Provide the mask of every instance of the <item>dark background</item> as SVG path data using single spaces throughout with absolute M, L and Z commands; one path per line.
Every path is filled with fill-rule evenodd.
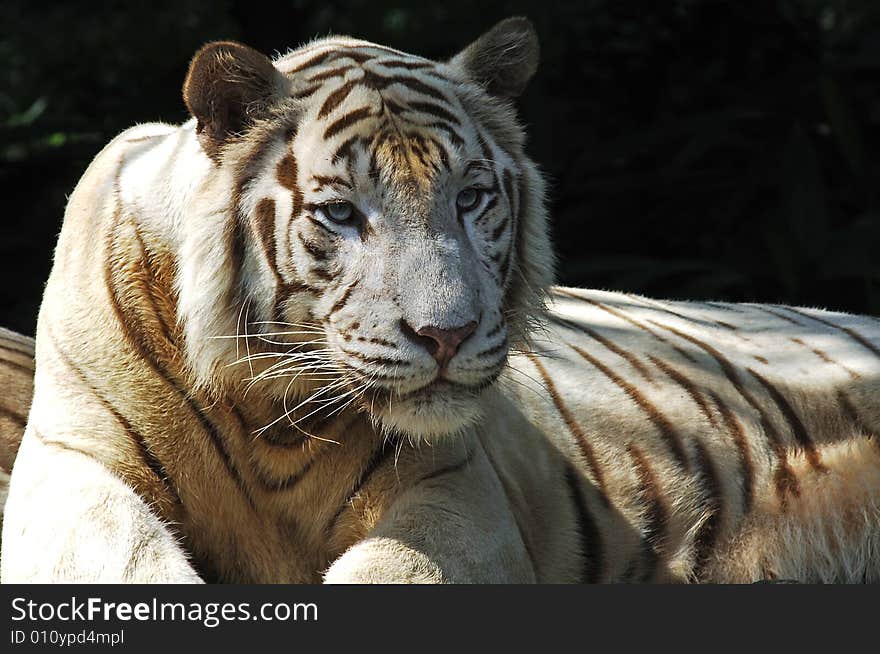
M 241 0 L 59 3 L 6 0 L 0 6 L 0 221 L 0 324 L 31 334 L 66 198 L 91 158 L 115 133 L 137 122 L 185 120 L 180 91 L 189 57 L 205 41 L 232 37 L 274 55 L 316 36 L 344 32 L 435 58 L 448 57 L 504 16 L 523 13 L 534 20 L 542 42 L 542 67 L 520 104 L 530 135 L 529 150 L 550 178 L 554 239 L 561 256 L 560 278 L 566 284 L 633 291 L 662 297 L 784 302 L 880 314 L 880 216 L 878 210 L 880 123 L 880 1 L 808 0 L 713 1 L 709 0 L 578 0 L 535 2 L 452 0 L 412 5 L 378 0 L 294 0 L 277 4 Z

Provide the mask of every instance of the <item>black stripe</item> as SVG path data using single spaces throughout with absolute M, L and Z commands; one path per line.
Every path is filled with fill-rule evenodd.
M 491 241 L 497 241 L 509 225 L 509 222 L 507 218 L 502 219 L 493 231 L 490 237 Z M 487 212 L 489 209 L 487 206 Z
M 341 105 L 359 82 L 356 80 L 351 80 L 329 94 L 321 106 L 317 115 L 318 119 L 322 119 L 329 115 L 332 111 Z
M 374 65 L 380 65 L 389 69 L 399 68 L 409 70 L 414 70 L 428 68 L 433 68 L 435 64 L 429 61 L 407 61 L 396 59 L 387 59 L 374 62 Z
M 166 491 L 172 497 L 174 504 L 180 504 L 180 497 L 174 481 L 167 472 L 161 462 L 150 449 L 145 438 L 113 404 L 98 389 L 88 378 L 87 374 L 64 352 L 55 337 L 49 324 L 45 326 L 48 339 L 60 360 L 77 378 L 80 382 L 99 402 L 113 417 L 139 452 L 144 463 L 153 473 Z
M 367 363 L 372 364 L 391 366 L 406 367 L 412 365 L 412 362 L 401 359 L 393 359 L 382 357 L 374 357 L 368 356 L 356 351 L 351 351 L 343 348 L 343 352 L 351 356 Z
M 397 84 L 402 85 L 418 93 L 425 95 L 444 101 L 448 101 L 444 94 L 438 89 L 414 77 L 403 75 L 395 75 L 387 78 L 381 78 L 384 83 L 383 88 L 393 84 Z
M 627 447 L 627 451 L 633 463 L 638 480 L 639 494 L 643 502 L 644 510 L 643 543 L 641 557 L 642 582 L 650 581 L 653 577 L 666 549 L 666 529 L 668 518 L 668 510 L 663 499 L 660 482 L 643 453 L 636 445 L 630 443 Z
M 230 288 L 235 289 L 243 288 L 242 274 L 247 240 L 245 234 L 246 223 L 243 217 L 245 213 L 242 201 L 248 183 L 264 170 L 266 156 L 282 134 L 291 142 L 295 132 L 289 127 L 267 130 L 258 142 L 252 145 L 249 156 L 235 165 L 235 178 L 229 210 L 229 216 L 224 229 L 231 260 L 230 268 L 233 278 Z M 235 301 L 234 293 L 229 293 L 229 301 Z M 119 195 L 117 189 L 117 204 Z
M 777 406 L 789 425 L 793 435 L 804 450 L 811 465 L 816 471 L 827 472 L 827 468 L 821 461 L 820 455 L 800 418 L 786 398 L 773 384 L 749 367 L 748 372 L 761 383 Z
M 343 65 L 336 68 L 329 69 L 313 75 L 308 78 L 307 82 L 321 82 L 334 77 L 343 77 L 347 71 L 352 70 L 353 66 L 349 65 Z
M 501 331 L 505 324 L 503 317 L 499 319 L 496 325 L 487 332 L 485 336 L 485 340 L 490 340 L 497 334 Z
M 35 371 L 33 365 L 29 366 L 9 359 L 0 358 L 0 366 L 6 365 L 7 366 L 21 371 L 25 373 L 32 378 Z
M 117 193 L 117 205 L 107 243 L 107 259 L 104 265 L 105 283 L 110 303 L 116 317 L 121 333 L 137 355 L 148 364 L 156 375 L 182 400 L 208 437 L 228 473 L 234 479 L 251 508 L 256 510 L 256 504 L 243 480 L 215 426 L 207 419 L 190 395 L 161 363 L 147 343 L 145 336 L 139 330 L 140 322 L 137 317 L 123 307 L 113 276 L 111 268 L 115 246 L 115 236 L 120 233 L 121 211 L 120 201 Z
M 625 380 L 586 351 L 574 345 L 568 345 L 573 349 L 583 358 L 604 375 L 627 395 L 641 409 L 663 438 L 679 465 L 685 470 L 690 470 L 690 464 L 680 435 L 670 420 L 643 394 L 632 384 Z
M 29 356 L 32 359 L 34 355 L 34 350 L 33 343 L 29 344 L 21 343 L 13 340 L 9 340 L 4 338 L 4 340 L 0 341 L 0 349 L 4 349 L 13 352 Z
M 290 490 L 298 484 L 305 476 L 313 466 L 318 457 L 314 456 L 308 460 L 298 472 L 285 478 L 278 480 L 273 480 L 268 478 L 260 471 L 258 477 L 262 485 L 268 489 L 280 492 Z
M 657 340 L 668 345 L 683 357 L 693 363 L 697 363 L 697 360 L 688 352 L 677 346 L 644 324 L 628 315 L 620 310 L 585 296 L 576 293 L 564 288 L 555 287 L 551 290 L 554 294 L 561 295 L 586 302 L 601 310 L 614 316 L 649 334 Z
M 478 224 L 482 223 L 484 219 L 497 205 L 500 197 L 496 194 L 490 198 L 485 207 L 478 217 L 474 218 L 474 223 Z M 497 240 L 497 237 L 493 237 L 492 241 L 493 240 Z
M 454 125 L 461 125 L 460 120 L 446 108 L 438 104 L 432 102 L 418 101 L 412 101 L 408 103 L 408 108 L 405 108 L 404 111 L 415 111 L 421 113 L 428 114 L 440 119 L 448 122 Z
M 502 175 L 502 186 L 507 197 L 511 216 L 516 217 L 517 216 L 516 203 L 516 199 L 514 196 L 514 181 L 513 174 L 510 170 L 505 168 Z
M 578 583 L 597 583 L 601 581 L 603 569 L 603 549 L 600 530 L 589 511 L 581 491 L 578 473 L 572 465 L 568 464 L 565 470 L 565 478 L 569 488 L 569 494 L 574 507 L 577 531 L 580 539 L 581 547 L 580 556 L 582 563 L 581 575 Z
M 803 323 L 790 317 L 762 305 L 746 305 L 753 309 L 757 310 L 794 325 L 801 327 L 805 326 Z
M 312 95 L 321 88 L 323 87 L 323 84 L 316 84 L 301 88 L 292 93 L 292 98 L 299 100 L 304 100 Z
M 450 169 L 450 156 L 445 146 L 445 145 L 433 138 L 428 138 L 429 142 L 436 148 L 438 156 L 440 159 L 441 166 L 443 166 L 446 170 Z
M 328 253 L 317 245 L 306 240 L 301 233 L 297 233 L 298 239 L 305 250 L 311 257 L 319 261 L 324 261 L 327 259 Z
M 779 432 L 770 420 L 767 413 L 750 392 L 746 389 L 732 364 L 723 354 L 712 346 L 686 333 L 653 320 L 648 320 L 653 324 L 672 333 L 697 346 L 712 358 L 721 369 L 727 379 L 743 399 L 758 413 L 761 426 L 770 443 L 771 448 L 780 463 L 774 475 L 777 493 L 784 510 L 788 492 L 797 497 L 800 493 L 798 481 L 788 463 L 788 456 Z
M 346 129 L 371 116 L 372 112 L 371 107 L 361 107 L 346 114 L 329 125 L 324 132 L 323 138 L 327 140 Z
M 880 450 L 880 439 L 878 430 L 872 429 L 861 417 L 857 409 L 851 400 L 843 390 L 838 390 L 836 395 L 838 402 L 842 409 L 845 417 L 858 429 L 864 433 L 868 438 L 872 440 L 875 446 Z
M 562 318 L 554 314 L 548 314 L 549 321 L 577 332 L 585 334 L 600 344 L 608 350 L 626 361 L 647 381 L 652 382 L 653 380 L 647 369 L 641 361 L 628 351 L 623 349 L 610 340 L 591 328 L 574 320 Z
M 791 307 L 781 307 L 788 311 L 807 318 L 844 333 L 858 343 L 877 357 L 880 358 L 880 349 L 869 341 L 863 336 L 851 328 L 836 324 L 828 320 L 812 315 Z
M 288 75 L 317 66 L 324 62 L 329 58 L 334 55 L 338 56 L 338 52 L 334 50 L 328 50 L 312 57 L 299 65 L 291 69 L 284 72 Z
M 494 159 L 493 154 L 487 143 L 487 142 L 480 130 L 477 130 L 477 137 L 478 143 L 480 147 L 483 158 L 488 162 L 494 163 Z
M 686 322 L 703 322 L 701 319 L 683 315 L 664 306 L 659 302 L 638 296 L 632 293 L 627 293 L 625 296 L 639 303 L 639 305 L 647 309 L 662 312 L 675 317 Z
M 708 405 L 695 384 L 682 373 L 661 359 L 649 354 L 648 356 L 649 360 L 685 391 L 698 407 L 713 427 L 718 425 L 712 413 L 709 409 Z
M 724 311 L 739 313 L 743 313 L 742 309 L 733 304 L 728 303 L 716 302 L 711 302 L 708 301 L 701 303 L 708 306 L 714 308 Z
M 324 269 L 320 267 L 313 267 L 308 270 L 307 273 L 316 277 L 326 282 L 333 281 L 334 277 L 331 273 Z
M 348 58 L 360 64 L 375 58 L 375 55 L 362 51 L 361 46 L 337 46 L 336 48 L 325 51 L 318 54 L 289 70 L 283 72 L 288 75 L 312 68 L 325 63 L 329 63 L 337 60 Z M 370 46 L 373 49 L 382 50 L 382 48 Z
M 504 286 L 508 291 L 512 286 L 510 279 L 515 266 L 514 259 L 514 253 L 525 261 L 525 245 L 526 239 L 522 237 L 522 230 L 527 208 L 528 190 L 524 179 L 520 180 L 517 174 L 516 179 L 520 182 L 516 202 L 510 193 L 508 194 L 512 215 L 512 231 L 507 251 L 500 268 L 502 273 Z M 516 203 L 516 210 L 514 215 L 514 207 Z
M 737 447 L 739 454 L 742 479 L 742 493 L 743 515 L 751 512 L 754 500 L 754 493 L 755 479 L 754 466 L 748 444 L 745 431 L 729 407 L 714 393 L 710 391 L 709 394 L 718 409 L 727 430 Z
M 328 318 L 336 313 L 346 305 L 351 293 L 358 284 L 360 280 L 355 280 L 348 286 L 338 300 L 334 304 L 329 311 L 327 315 Z
M 328 524 L 329 531 L 333 530 L 344 511 L 351 506 L 353 500 L 361 490 L 369 481 L 371 477 L 387 460 L 395 451 L 393 444 L 383 439 L 382 443 L 379 446 L 373 453 L 365 466 L 359 475 L 354 485 L 347 495 L 345 499 Z
M 464 140 L 458 132 L 450 125 L 442 121 L 434 121 L 434 122 L 424 125 L 425 128 L 434 129 L 438 129 L 446 133 L 453 146 L 461 147 L 465 144 Z
M 137 225 L 133 225 L 134 233 L 141 251 L 142 269 L 146 274 L 142 284 L 142 293 L 148 300 L 153 313 L 159 325 L 162 336 L 167 342 L 173 343 L 174 341 L 172 330 L 167 324 L 162 314 L 159 309 L 154 296 L 154 289 L 160 289 L 160 283 L 155 276 L 148 249 Z
M 11 410 L 4 407 L 0 404 L 0 416 L 6 417 L 14 422 L 18 425 L 23 429 L 25 428 L 27 422 L 26 417 L 20 415 Z
M 695 438 L 694 444 L 697 466 L 705 493 L 704 504 L 709 515 L 705 520 L 695 537 L 694 544 L 694 573 L 697 580 L 702 578 L 706 566 L 711 557 L 714 546 L 719 536 L 721 524 L 723 506 L 722 501 L 722 491 L 717 469 L 708 452 L 700 440 Z
M 836 366 L 844 371 L 855 381 L 861 380 L 861 375 L 848 367 L 832 358 L 824 351 L 816 347 L 811 346 L 801 339 L 796 337 L 790 337 L 789 340 L 794 343 L 809 350 L 817 357 L 824 362 Z M 765 359 L 763 363 L 767 363 Z
M 563 400 L 546 369 L 540 362 L 536 353 L 530 352 L 524 352 L 525 356 L 530 360 L 537 370 L 557 410 L 579 447 L 585 462 L 592 473 L 602 502 L 606 507 L 610 506 L 610 502 L 605 484 L 604 474 L 592 445 L 580 425 Z
M 354 145 L 360 141 L 360 137 L 356 135 L 345 140 L 337 149 L 332 158 L 331 163 L 335 164 L 344 159 L 349 159 Z

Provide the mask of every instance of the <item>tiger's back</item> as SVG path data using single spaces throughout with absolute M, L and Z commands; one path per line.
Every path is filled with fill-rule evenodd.
M 556 288 L 546 327 L 534 333 L 531 350 L 516 356 L 506 386 L 572 467 L 565 473 L 573 503 L 581 505 L 578 519 L 585 557 L 594 562 L 584 573 L 588 581 L 703 580 L 741 582 L 777 577 L 816 582 L 880 580 L 875 553 L 880 545 L 880 402 L 880 325 L 875 318 L 771 305 L 653 301 L 636 295 Z

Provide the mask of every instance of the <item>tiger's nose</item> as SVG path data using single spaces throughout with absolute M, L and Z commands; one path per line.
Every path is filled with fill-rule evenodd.
M 459 350 L 462 343 L 473 334 L 477 326 L 477 321 L 471 321 L 461 327 L 446 329 L 433 326 L 426 326 L 416 330 L 406 325 L 421 345 L 425 347 L 438 364 L 441 370 L 445 370 L 449 363 Z

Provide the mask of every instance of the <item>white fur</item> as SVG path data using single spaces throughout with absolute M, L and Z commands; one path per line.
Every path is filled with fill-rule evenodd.
M 615 293 L 558 289 L 548 312 L 542 308 L 554 274 L 541 175 L 523 151 L 524 136 L 507 101 L 490 97 L 454 64 L 438 66 L 446 80 L 431 79 L 448 96 L 465 140 L 442 179 L 386 165 L 381 188 L 362 183 L 349 199 L 362 210 L 372 231 L 367 237 L 337 225 L 330 283 L 320 292 L 293 292 L 279 307 L 289 329 L 284 347 L 315 341 L 321 348 L 301 371 L 248 387 L 251 378 L 271 371 L 273 327 L 265 326 L 278 288 L 267 256 L 248 227 L 261 200 L 274 201 L 277 263 L 284 276 L 318 285 L 302 243 L 321 234 L 304 219 L 288 223 L 294 199 L 278 177 L 277 165 L 292 152 L 300 163 L 296 181 L 306 203 L 325 202 L 340 191 L 314 187 L 313 176 L 340 173 L 331 156 L 347 134 L 329 139 L 315 109 L 349 76 L 321 88 L 313 104 L 284 103 L 227 146 L 219 163 L 204 154 L 192 120 L 182 126 L 142 125 L 121 134 L 97 156 L 70 200 L 38 327 L 34 407 L 11 480 L 3 534 L 2 581 L 199 581 L 185 543 L 194 543 L 228 579 L 250 581 L 388 582 L 469 583 L 645 580 L 664 581 L 753 581 L 767 575 L 826 581 L 878 579 L 880 545 L 877 435 L 880 362 L 872 353 L 880 341 L 877 320 L 818 311 L 657 301 Z M 167 359 L 182 370 L 183 398 L 169 389 L 123 336 L 105 287 L 106 256 L 120 256 L 131 281 L 144 272 L 124 256 L 138 251 L 134 231 L 169 262 L 182 341 Z M 513 238 L 508 230 L 491 243 L 475 219 L 455 217 L 454 196 L 469 183 L 464 162 L 483 157 L 477 135 L 484 135 L 496 174 L 505 169 L 524 183 L 515 198 L 502 194 L 488 221 L 517 216 L 515 264 L 502 280 L 491 262 Z M 266 450 L 230 416 L 235 407 L 267 421 L 295 420 L 283 411 L 329 389 L 360 401 L 344 408 L 334 432 L 301 448 Z M 153 437 L 186 506 L 186 524 L 174 524 L 120 477 L 145 478 L 125 423 L 108 405 Z M 478 318 L 480 324 L 445 370 L 454 387 L 429 387 L 440 368 L 426 348 L 405 338 L 400 323 L 451 328 Z M 811 436 L 824 469 L 809 461 L 788 416 L 752 372 L 774 383 Z M 281 72 L 340 45 L 373 46 L 344 37 L 317 41 L 276 61 Z M 213 421 L 239 481 L 220 463 L 199 420 L 184 409 L 190 399 Z M 774 428 L 800 494 L 778 490 L 779 452 L 766 446 Z M 388 434 L 395 435 L 393 463 L 360 480 Z M 236 214 L 231 198 L 242 161 L 255 165 Z M 366 89 L 357 89 L 338 112 L 380 101 Z M 865 425 L 856 425 L 834 398 L 844 391 Z M 231 243 L 236 224 L 248 235 L 237 261 Z M 482 356 L 499 342 L 515 347 L 511 358 Z M 751 462 L 753 505 L 747 506 L 743 457 Z M 699 543 L 714 524 L 711 550 L 698 561 Z M 716 484 L 707 483 L 700 451 L 711 458 Z M 282 483 L 315 463 L 300 486 Z M 378 399 L 365 394 L 393 372 Z M 368 168 L 362 155 L 351 168 L 363 180 Z M 281 482 L 258 489 L 257 471 Z M 721 407 L 727 408 L 745 443 L 739 443 Z M 419 101 L 396 87 L 395 101 Z M 145 300 L 127 287 L 131 304 Z M 398 370 L 380 360 L 398 356 Z M 350 301 L 332 313 L 351 287 Z M 667 368 L 691 381 L 685 387 Z M 266 145 L 256 165 L 254 148 Z M 651 532 L 661 520 L 662 539 Z

